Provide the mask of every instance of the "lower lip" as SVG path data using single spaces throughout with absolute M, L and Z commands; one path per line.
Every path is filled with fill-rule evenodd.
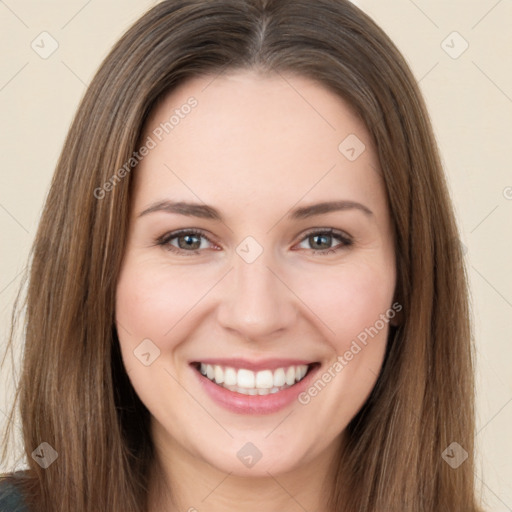
M 195 367 L 193 370 L 199 380 L 205 391 L 213 401 L 222 407 L 238 414 L 254 415 L 259 414 L 269 414 L 277 412 L 285 408 L 297 400 L 298 395 L 304 391 L 310 384 L 321 365 L 317 365 L 311 368 L 306 376 L 299 382 L 290 387 L 278 392 L 266 395 L 246 395 L 228 390 L 216 384 L 201 374 Z

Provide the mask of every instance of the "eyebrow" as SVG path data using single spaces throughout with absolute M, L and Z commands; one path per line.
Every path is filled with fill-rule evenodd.
M 139 217 L 155 212 L 164 212 L 224 222 L 224 220 L 220 212 L 214 207 L 204 204 L 179 201 L 178 202 L 165 200 L 154 203 L 140 213 Z M 357 202 L 344 200 L 317 203 L 312 205 L 297 208 L 288 213 L 288 217 L 294 220 L 298 220 L 307 218 L 336 211 L 357 210 L 362 212 L 369 217 L 374 214 L 369 208 L 362 204 Z

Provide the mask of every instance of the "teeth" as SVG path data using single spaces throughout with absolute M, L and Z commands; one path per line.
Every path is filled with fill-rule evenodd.
M 302 380 L 302 379 L 305 375 L 307 372 L 307 366 L 303 365 L 296 367 L 296 380 Z
M 308 370 L 308 365 L 291 366 L 287 368 L 281 367 L 273 371 L 269 370 L 264 370 L 256 372 L 246 369 L 241 369 L 237 370 L 231 367 L 226 367 L 201 363 L 200 366 L 200 372 L 210 380 L 227 389 L 233 391 L 248 395 L 265 395 L 278 392 L 289 387 L 303 379 Z
M 217 366 L 215 366 L 214 369 L 214 374 L 215 382 L 220 384 L 224 382 L 224 372 L 223 372 L 221 367 Z
M 269 370 L 265 370 L 263 371 L 258 371 L 256 374 L 256 387 L 260 389 L 271 389 L 273 386 L 273 373 Z
M 255 375 L 252 371 L 244 369 L 239 369 L 237 375 L 237 381 L 238 387 L 247 388 L 255 388 Z
M 283 368 L 278 368 L 274 373 L 273 378 L 273 382 L 274 386 L 279 387 L 285 385 L 286 381 L 285 374 L 285 372 Z
M 236 370 L 230 367 L 229 367 L 225 369 L 224 374 L 224 382 L 226 386 L 233 386 L 237 384 L 237 375 Z
M 295 382 L 295 367 L 289 367 L 286 372 L 286 376 L 285 377 L 287 386 L 288 385 L 293 385 Z

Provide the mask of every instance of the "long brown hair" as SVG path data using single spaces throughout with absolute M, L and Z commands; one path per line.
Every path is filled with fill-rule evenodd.
M 34 510 L 71 512 L 144 511 L 147 507 L 148 476 L 155 457 L 148 427 L 149 413 L 134 392 L 122 364 L 114 319 L 115 289 L 125 246 L 130 204 L 131 171 L 106 192 L 97 193 L 134 154 L 146 119 L 158 100 L 188 78 L 202 74 L 214 75 L 230 70 L 257 69 L 264 73 L 293 73 L 312 78 L 347 101 L 363 119 L 371 135 L 379 160 L 395 231 L 398 276 L 397 296 L 403 307 L 403 321 L 390 335 L 383 369 L 369 399 L 347 428 L 347 450 L 332 474 L 331 510 L 339 511 L 476 512 L 473 465 L 474 419 L 472 349 L 465 271 L 454 216 L 428 114 L 416 81 L 396 46 L 370 18 L 346 0 L 164 0 L 132 26 L 107 56 L 84 96 L 62 150 L 33 247 L 26 303 L 25 350 L 19 388 L 19 402 L 25 451 L 30 468 L 23 485 Z M 58 451 L 58 461 L 43 470 L 30 455 L 44 441 Z M 454 470 L 441 455 L 455 441 L 468 453 L 468 459 Z M 341 464 L 349 480 L 339 481 Z

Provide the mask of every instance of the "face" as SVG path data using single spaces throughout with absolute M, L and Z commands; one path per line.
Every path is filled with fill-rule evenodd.
M 291 75 L 264 77 L 252 72 L 241 72 L 193 79 L 173 91 L 150 115 L 139 153 L 142 159 L 134 172 L 135 182 L 128 243 L 117 288 L 116 320 L 124 365 L 136 392 L 151 413 L 154 441 L 161 454 L 186 454 L 195 460 L 233 474 L 257 476 L 282 473 L 332 457 L 348 423 L 363 405 L 375 383 L 383 361 L 390 321 L 394 317 L 395 261 L 391 221 L 377 159 L 365 126 L 343 100 L 322 86 L 306 78 Z

